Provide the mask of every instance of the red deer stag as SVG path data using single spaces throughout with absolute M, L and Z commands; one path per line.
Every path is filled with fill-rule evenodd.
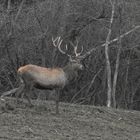
M 71 56 L 61 49 L 61 45 L 63 40 L 59 37 L 55 38 L 57 39 L 52 39 L 54 47 L 57 47 L 59 51 L 63 54 L 66 54 L 69 58 L 69 63 L 65 66 L 61 68 L 47 68 L 29 64 L 21 67 L 18 69 L 18 73 L 21 83 L 21 88 L 18 89 L 17 94 L 17 101 L 19 96 L 19 95 L 23 93 L 23 90 L 25 95 L 30 105 L 32 105 L 29 97 L 31 89 L 34 87 L 40 89 L 55 89 L 56 91 L 56 114 L 60 113 L 59 112 L 58 106 L 59 108 L 59 98 L 60 92 L 65 86 L 67 84 L 78 76 L 78 71 L 83 69 L 83 65 L 80 62 L 80 54 L 81 54 L 83 50 L 83 46 L 80 53 L 77 52 L 78 42 L 77 40 L 77 44 L 75 46 L 71 43 L 72 44 L 74 48 L 74 52 L 75 56 Z M 65 45 L 67 51 L 67 44 L 66 46 Z

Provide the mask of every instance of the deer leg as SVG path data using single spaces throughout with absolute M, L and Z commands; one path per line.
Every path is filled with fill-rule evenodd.
M 55 90 L 56 94 L 56 114 L 59 114 L 59 103 L 60 93 L 60 89 L 57 89 Z
M 21 84 L 16 93 L 16 101 L 18 104 L 19 100 L 19 96 L 21 95 L 25 88 L 25 84 Z
M 30 98 L 30 94 L 33 86 L 32 85 L 28 85 L 27 87 L 26 85 L 26 89 L 25 94 L 24 94 L 29 104 L 29 106 L 31 106 L 32 108 L 33 104 L 31 102 Z

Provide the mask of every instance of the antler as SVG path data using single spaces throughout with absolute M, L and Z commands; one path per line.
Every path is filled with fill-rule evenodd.
M 57 47 L 59 51 L 63 54 L 66 54 L 69 58 L 70 61 L 73 61 L 72 56 L 68 54 L 64 51 L 62 50 L 61 45 L 63 41 L 63 38 L 62 40 L 60 36 L 58 37 L 55 38 L 55 40 L 52 36 L 52 40 L 54 47 Z M 79 43 L 77 39 L 76 40 L 76 45 L 74 45 L 71 41 L 70 43 L 74 48 L 74 53 L 76 57 L 81 58 L 79 57 L 83 51 L 83 45 L 80 52 L 76 52 L 78 51 L 78 45 Z M 65 50 L 67 51 L 68 50 L 67 43 L 65 46 Z
M 71 41 L 70 43 L 74 48 L 74 52 L 76 57 L 80 56 L 83 51 L 83 45 L 80 52 L 79 53 L 77 52 L 78 48 L 78 44 L 79 44 L 78 40 L 76 38 L 76 45 L 74 45 Z
M 62 54 L 66 54 L 66 52 L 65 52 L 61 49 L 61 45 L 63 41 L 64 40 L 60 38 L 62 37 L 56 37 L 55 40 L 52 36 L 52 41 L 54 46 L 57 47 Z M 68 49 L 67 46 L 68 45 L 65 46 L 66 50 Z

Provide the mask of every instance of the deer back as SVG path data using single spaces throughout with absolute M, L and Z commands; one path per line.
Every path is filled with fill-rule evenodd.
M 23 79 L 26 83 L 30 83 L 34 85 L 39 85 L 43 87 L 52 86 L 59 86 L 64 87 L 67 79 L 66 78 L 65 72 L 64 72 L 62 68 L 47 68 L 41 67 L 34 65 L 29 64 L 29 65 L 24 66 L 18 69 L 18 73 Z

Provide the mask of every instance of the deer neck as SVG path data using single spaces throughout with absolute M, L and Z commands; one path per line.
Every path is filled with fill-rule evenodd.
M 67 82 L 70 82 L 76 79 L 78 75 L 78 70 L 76 70 L 73 66 L 72 68 L 71 64 L 67 64 L 69 65 L 66 65 L 63 69 L 65 73 L 67 80 Z

